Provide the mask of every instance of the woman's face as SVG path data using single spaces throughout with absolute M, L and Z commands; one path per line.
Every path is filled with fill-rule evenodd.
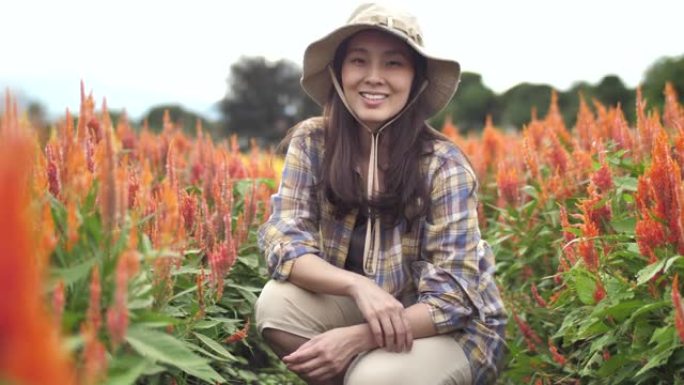
M 371 129 L 376 129 L 400 112 L 408 100 L 415 71 L 412 52 L 408 46 L 399 39 L 388 34 L 374 30 L 367 30 L 354 35 L 350 40 L 343 60 L 341 73 L 344 95 L 350 107 L 359 119 Z

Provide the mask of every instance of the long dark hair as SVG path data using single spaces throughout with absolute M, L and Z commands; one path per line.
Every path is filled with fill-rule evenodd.
M 397 225 L 405 219 L 408 232 L 417 218 L 426 215 L 430 198 L 426 179 L 421 170 L 421 157 L 431 154 L 433 141 L 447 139 L 426 123 L 428 112 L 421 96 L 405 110 L 401 114 L 380 136 L 381 141 L 390 140 L 389 153 L 390 167 L 385 178 L 384 192 L 377 195 L 372 199 L 368 199 L 361 179 L 354 171 L 355 160 L 367 154 L 361 154 L 359 130 L 355 129 L 359 124 L 344 105 L 339 95 L 333 88 L 324 110 L 325 134 L 325 152 L 319 179 L 324 197 L 330 201 L 335 208 L 334 216 L 339 219 L 355 208 L 366 211 L 370 208 L 374 216 L 380 216 L 383 223 Z M 425 78 L 427 60 L 412 49 L 415 72 L 413 82 L 408 101 L 414 99 Z M 341 65 L 346 53 L 348 39 L 338 47 L 333 64 L 336 75 L 341 83 Z

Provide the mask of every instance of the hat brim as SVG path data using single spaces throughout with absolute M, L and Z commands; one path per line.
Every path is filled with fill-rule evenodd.
M 301 84 L 306 93 L 317 103 L 322 106 L 326 105 L 332 85 L 332 81 L 326 67 L 332 62 L 338 46 L 346 39 L 361 31 L 371 29 L 379 30 L 395 36 L 404 42 L 427 60 L 426 77 L 429 83 L 423 95 L 430 116 L 434 115 L 447 105 L 456 91 L 460 77 L 460 64 L 454 60 L 439 58 L 429 54 L 412 40 L 400 32 L 374 24 L 357 23 L 340 27 L 323 38 L 312 43 L 308 46 L 304 54 L 303 73 Z

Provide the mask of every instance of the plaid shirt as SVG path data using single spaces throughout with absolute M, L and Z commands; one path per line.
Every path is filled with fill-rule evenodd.
M 428 304 L 433 322 L 439 334 L 451 333 L 463 348 L 470 361 L 474 385 L 494 383 L 498 373 L 498 364 L 504 349 L 504 330 L 507 319 L 502 301 L 494 280 L 494 257 L 488 244 L 481 240 L 477 217 L 476 177 L 464 155 L 454 144 L 444 141 L 436 141 L 433 155 L 423 158 L 421 166 L 431 188 L 431 201 L 429 213 L 411 232 L 405 234 L 405 225 L 382 229 L 379 263 L 374 280 L 376 284 L 408 305 L 417 301 Z M 303 122 L 297 127 L 289 146 L 278 192 L 272 196 L 272 215 L 259 229 L 259 245 L 265 253 L 272 279 L 287 280 L 296 258 L 307 253 L 317 255 L 337 267 L 344 268 L 358 210 L 353 210 L 342 220 L 336 220 L 333 215 L 333 206 L 316 189 L 324 152 L 324 136 L 322 119 L 314 118 Z

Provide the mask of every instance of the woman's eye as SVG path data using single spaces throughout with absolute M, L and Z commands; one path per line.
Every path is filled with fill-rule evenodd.
M 359 65 L 364 63 L 365 62 L 363 58 L 357 57 L 353 57 L 349 59 L 349 61 L 350 63 Z
M 403 62 L 396 60 L 392 60 L 387 63 L 388 66 L 393 67 L 399 67 L 403 66 Z

